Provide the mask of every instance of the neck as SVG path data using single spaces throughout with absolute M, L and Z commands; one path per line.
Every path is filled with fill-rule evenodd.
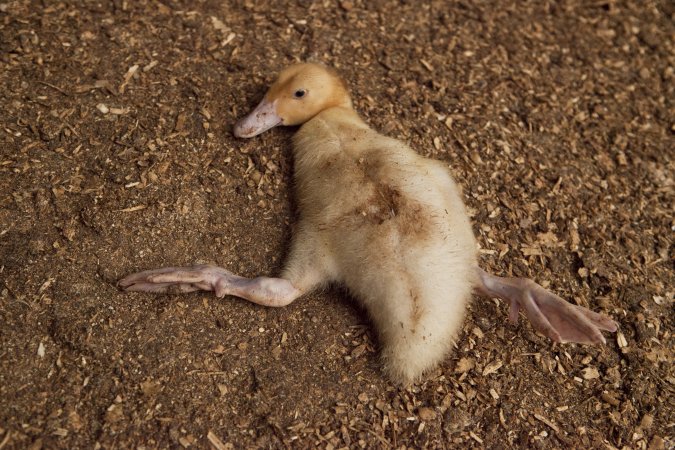
M 328 98 L 326 104 L 328 110 L 328 107 L 342 107 L 346 108 L 353 109 L 352 101 L 350 96 L 342 80 L 338 79 L 333 85 L 332 92 Z
M 343 133 L 348 133 L 347 129 L 370 128 L 361 118 L 357 112 L 353 108 L 350 101 L 348 105 L 339 105 L 331 107 L 325 109 L 315 116 L 315 119 L 318 119 L 327 122 L 329 128 L 335 131 L 339 130 Z
M 322 158 L 328 157 L 333 153 L 342 153 L 347 142 L 342 141 L 360 130 L 368 130 L 369 126 L 360 118 L 358 114 L 351 106 L 334 106 L 325 109 L 301 126 L 293 138 L 294 144 L 294 153 L 298 159 L 316 162 Z

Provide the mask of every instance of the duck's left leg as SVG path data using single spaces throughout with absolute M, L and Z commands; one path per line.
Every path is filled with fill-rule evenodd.
M 617 324 L 607 316 L 599 314 L 580 306 L 571 304 L 529 279 L 523 278 L 509 278 L 494 276 L 477 267 L 478 275 L 478 284 L 476 288 L 479 293 L 489 297 L 498 297 L 510 303 L 509 319 L 514 323 L 518 321 L 518 313 L 522 309 L 534 327 L 540 332 L 556 342 L 573 342 L 587 344 L 597 344 L 606 342 L 601 331 L 616 332 Z

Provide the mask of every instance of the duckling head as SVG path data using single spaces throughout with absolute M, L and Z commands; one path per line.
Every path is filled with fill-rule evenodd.
M 294 65 L 281 72 L 278 78 L 269 89 L 260 103 L 254 110 L 237 122 L 234 128 L 234 136 L 242 138 L 250 138 L 278 125 L 290 126 L 303 124 L 322 111 L 332 107 L 352 107 L 351 99 L 343 82 L 335 72 L 319 64 L 304 63 Z

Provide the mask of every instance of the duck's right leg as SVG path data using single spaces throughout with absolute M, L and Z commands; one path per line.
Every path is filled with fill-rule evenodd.
M 249 278 L 236 275 L 223 268 L 210 265 L 199 265 L 188 267 L 170 267 L 145 271 L 129 275 L 118 282 L 125 291 L 156 292 L 191 292 L 201 290 L 214 292 L 218 298 L 228 295 L 236 296 L 264 306 L 277 307 L 286 306 L 315 287 L 331 280 L 325 259 L 325 252 L 321 251 L 319 240 L 313 234 L 301 231 L 295 237 L 285 270 L 280 278 L 263 277 Z
M 304 293 L 290 281 L 282 278 L 271 278 L 267 277 L 247 278 L 236 275 L 223 268 L 210 265 L 198 265 L 189 267 L 170 267 L 145 271 L 130 275 L 119 281 L 119 285 L 127 291 L 154 292 L 191 292 L 199 290 L 214 291 L 217 297 L 221 298 L 227 295 L 233 295 L 261 305 L 275 307 L 286 306 Z

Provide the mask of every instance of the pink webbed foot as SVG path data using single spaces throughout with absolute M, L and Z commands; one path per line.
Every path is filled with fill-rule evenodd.
M 214 291 L 217 297 L 222 297 L 226 295 L 228 282 L 234 276 L 230 271 L 214 266 L 201 265 L 197 266 L 177 268 L 171 267 L 144 271 L 129 275 L 120 280 L 118 284 L 126 291 L 151 292 L 161 293 L 174 291 L 181 292 L 191 292 L 199 290 Z
M 601 331 L 616 332 L 617 324 L 607 316 L 595 312 L 583 307 L 569 303 L 531 280 L 520 278 L 503 278 L 491 275 L 479 269 L 479 277 L 481 284 L 478 289 L 484 294 L 501 298 L 509 302 L 510 306 L 509 318 L 514 324 L 518 319 L 518 314 L 520 310 L 524 312 L 535 329 L 556 342 L 562 343 L 569 342 L 588 344 L 594 344 L 607 343 Z
M 234 295 L 265 306 L 286 306 L 303 293 L 289 281 L 279 278 L 258 277 L 251 279 L 236 275 L 223 268 L 209 265 L 197 265 L 197 266 L 177 268 L 173 267 L 150 270 L 128 275 L 117 283 L 126 291 L 153 292 L 161 293 L 175 291 L 179 292 L 208 291 L 213 291 L 217 297 L 221 298 L 227 295 Z

